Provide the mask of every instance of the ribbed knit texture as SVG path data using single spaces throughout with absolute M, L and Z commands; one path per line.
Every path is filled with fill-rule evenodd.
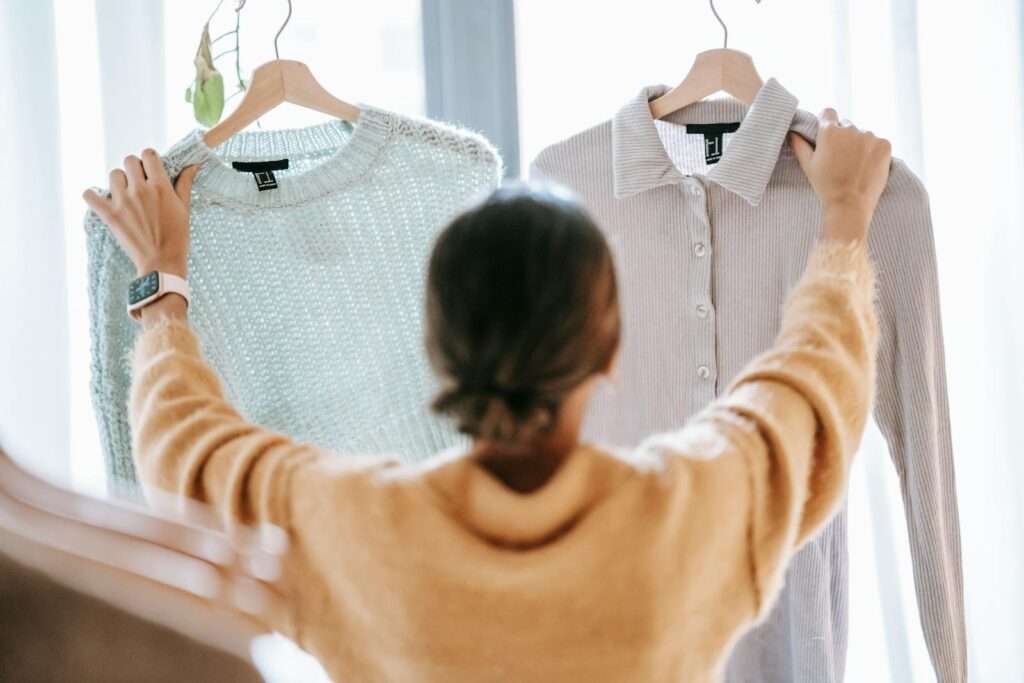
M 423 348 L 421 315 L 427 258 L 436 234 L 456 212 L 498 185 L 502 166 L 494 147 L 478 134 L 364 105 L 355 126 L 337 118 L 305 128 L 240 132 L 212 150 L 202 141 L 203 129 L 195 129 L 161 155 L 173 179 L 186 165 L 202 163 L 192 191 L 189 278 L 193 295 L 190 318 L 233 401 L 250 420 L 339 452 L 398 453 L 416 460 L 464 439 L 425 407 L 435 388 Z M 112 486 L 130 494 L 135 488 L 126 405 L 130 378 L 128 356 L 138 328 L 125 311 L 127 287 L 136 272 L 103 222 L 91 210 L 86 213 L 92 354 L 92 392 Z M 288 158 L 290 169 L 275 172 L 279 187 L 259 192 L 252 173 L 233 170 L 231 161 L 274 160 Z
M 624 323 L 617 382 L 595 395 L 583 430 L 588 437 L 626 445 L 679 423 L 715 397 L 752 357 L 769 345 L 779 329 L 783 298 L 802 271 L 809 251 L 821 232 L 821 207 L 784 137 L 791 128 L 813 142 L 817 133 L 817 118 L 797 108 L 796 98 L 771 78 L 750 106 L 728 99 L 699 102 L 654 123 L 647 102 L 669 89 L 663 85 L 644 88 L 614 118 L 543 150 L 531 168 L 532 179 L 551 179 L 574 189 L 605 231 L 615 253 Z M 939 682 L 965 681 L 966 659 L 961 559 L 934 246 L 927 192 L 905 164 L 896 159 L 874 220 L 869 245 L 879 268 L 881 336 L 875 418 L 887 440 L 902 485 L 921 622 Z M 727 678 L 730 683 L 837 683 L 843 680 L 848 632 L 848 571 L 846 510 L 793 561 L 781 599 L 767 622 L 746 636 L 734 652 Z M 703 136 L 686 134 L 685 123 L 742 122 L 740 129 L 725 138 L 724 155 L 717 164 L 705 164 Z
M 292 610 L 270 624 L 316 656 L 335 681 L 445 683 L 525 682 L 704 683 L 719 680 L 728 649 L 743 630 L 765 615 L 778 592 L 786 561 L 839 507 L 873 394 L 878 327 L 872 300 L 874 275 L 863 245 L 822 244 L 810 258 L 806 274 L 790 296 L 776 345 L 742 371 L 721 398 L 682 428 L 652 436 L 636 449 L 618 453 L 587 444 L 574 449 L 542 487 L 526 494 L 508 488 L 459 446 L 419 464 L 337 457 L 246 422 L 228 402 L 190 327 L 179 320 L 158 322 L 140 336 L 134 354 L 131 413 L 137 466 L 145 483 L 209 502 L 227 522 L 273 523 L 288 530 L 291 541 L 280 586 Z

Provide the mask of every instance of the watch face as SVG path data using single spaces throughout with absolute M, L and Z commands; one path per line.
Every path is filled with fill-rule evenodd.
M 159 286 L 159 273 L 154 271 L 132 281 L 129 286 L 129 304 L 135 304 L 157 293 Z

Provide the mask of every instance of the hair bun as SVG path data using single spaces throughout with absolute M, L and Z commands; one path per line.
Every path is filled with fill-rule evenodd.
M 491 386 L 474 387 L 456 386 L 440 393 L 433 403 L 434 410 L 449 415 L 455 419 L 460 432 L 479 438 L 507 442 L 521 442 L 550 427 L 554 421 L 557 402 L 545 399 L 535 390 L 508 389 Z

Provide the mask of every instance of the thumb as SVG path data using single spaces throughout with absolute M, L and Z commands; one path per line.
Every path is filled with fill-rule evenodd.
M 187 209 L 189 206 L 191 191 L 194 178 L 200 167 L 197 163 L 185 168 L 178 176 L 175 182 L 174 188 L 176 194 L 183 203 Z
M 813 147 L 805 139 L 795 132 L 789 132 L 789 138 L 790 144 L 799 163 L 805 174 L 809 176 L 809 168 L 813 154 Z

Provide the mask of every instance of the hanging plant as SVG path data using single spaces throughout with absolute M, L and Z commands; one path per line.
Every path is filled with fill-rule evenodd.
M 211 127 L 219 121 L 223 113 L 225 102 L 246 89 L 246 81 L 241 77 L 240 64 L 240 53 L 238 40 L 240 21 L 240 12 L 246 0 L 240 0 L 236 9 L 236 24 L 234 29 L 211 40 L 209 30 L 210 21 L 224 0 L 220 0 L 204 26 L 197 51 L 193 60 L 196 72 L 194 82 L 185 90 L 185 101 L 192 104 L 195 119 L 204 127 Z M 231 96 L 225 98 L 224 81 L 222 74 L 216 68 L 215 59 L 233 52 L 236 56 L 235 68 L 238 88 Z M 212 46 L 218 41 L 231 35 L 235 35 L 235 47 L 214 56 L 212 54 Z
M 194 115 L 197 121 L 208 128 L 219 122 L 225 103 L 223 78 L 214 65 L 210 47 L 209 24 L 205 24 L 198 49 L 194 61 L 196 73 L 194 84 L 186 89 L 185 100 L 192 103 Z

